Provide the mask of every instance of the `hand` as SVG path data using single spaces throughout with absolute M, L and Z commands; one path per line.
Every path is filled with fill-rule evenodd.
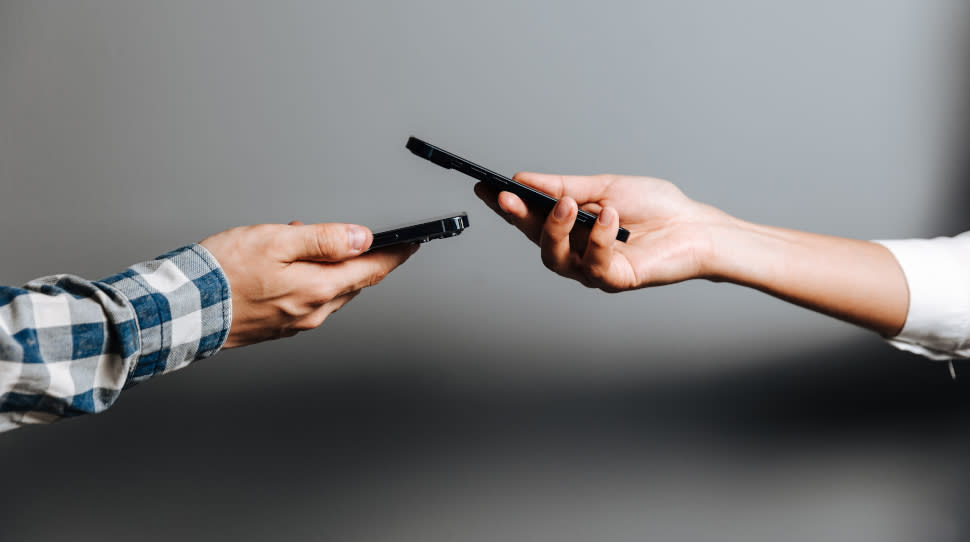
M 266 224 L 234 228 L 214 235 L 200 242 L 220 263 L 229 281 L 232 297 L 233 318 L 224 349 L 293 335 L 300 331 L 316 328 L 329 316 L 355 297 L 363 288 L 375 285 L 417 250 L 417 245 L 395 246 L 363 254 L 372 242 L 372 233 L 364 226 L 336 223 L 308 225 L 295 221 L 288 225 Z
M 565 176 L 522 172 L 515 175 L 515 180 L 561 200 L 548 217 L 528 208 L 522 200 L 510 192 L 500 192 L 482 183 L 475 185 L 476 194 L 495 211 L 521 230 L 541 248 L 542 261 L 552 271 L 588 286 L 614 292 L 670 283 L 707 276 L 707 263 L 713 251 L 710 229 L 733 222 L 730 216 L 712 207 L 692 201 L 670 182 L 654 178 L 608 175 L 586 176 Z M 588 236 L 583 229 L 570 234 L 579 208 L 600 216 Z M 614 240 L 620 224 L 631 232 L 627 243 Z

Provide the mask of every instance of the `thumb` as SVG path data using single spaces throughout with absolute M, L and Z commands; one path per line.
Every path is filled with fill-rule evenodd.
M 293 225 L 282 238 L 285 244 L 284 251 L 289 261 L 307 260 L 336 262 L 345 260 L 359 255 L 369 247 L 372 241 L 372 235 L 369 229 L 360 225 L 337 223 L 323 223 L 310 225 Z

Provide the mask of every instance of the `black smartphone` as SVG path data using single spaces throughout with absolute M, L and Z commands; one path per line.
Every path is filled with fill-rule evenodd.
M 503 191 L 507 191 L 515 194 L 524 200 L 527 204 L 543 211 L 547 214 L 552 211 L 558 200 L 544 193 L 519 183 L 509 178 L 482 167 L 467 160 L 412 136 L 407 141 L 406 148 L 416 155 L 426 159 L 447 169 L 455 169 L 472 177 Z M 592 228 L 598 216 L 579 209 L 576 222 Z M 626 242 L 629 236 L 629 231 L 620 227 L 616 237 L 620 242 Z
M 373 241 L 369 250 L 373 250 L 379 248 L 402 243 L 423 243 L 431 240 L 452 237 L 458 235 L 470 226 L 467 213 L 461 212 L 424 220 L 403 226 L 399 226 L 373 234 Z

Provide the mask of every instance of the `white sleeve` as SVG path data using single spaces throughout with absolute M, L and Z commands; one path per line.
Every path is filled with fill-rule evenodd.
M 895 347 L 938 360 L 958 358 L 970 358 L 970 231 L 954 237 L 944 237 L 932 239 L 919 239 L 876 241 L 888 248 L 897 260 L 905 275 L 909 290 L 909 307 L 906 321 L 900 333 L 888 341 Z

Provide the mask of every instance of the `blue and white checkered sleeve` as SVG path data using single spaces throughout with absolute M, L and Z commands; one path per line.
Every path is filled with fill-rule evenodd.
M 48 423 L 67 417 L 103 411 L 113 404 L 121 390 L 160 374 L 170 372 L 217 353 L 226 339 L 232 319 L 229 284 L 217 260 L 201 245 L 189 245 L 100 281 L 91 281 L 68 275 L 58 275 L 35 280 L 20 288 L 0 287 L 0 432 L 30 423 Z

